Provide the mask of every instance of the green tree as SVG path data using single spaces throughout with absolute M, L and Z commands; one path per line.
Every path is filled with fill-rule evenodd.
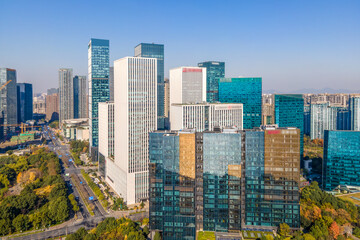
M 289 225 L 285 223 L 281 223 L 279 226 L 278 233 L 280 234 L 278 235 L 285 236 L 289 235 L 290 231 L 290 227 Z
M 157 230 L 154 236 L 154 240 L 161 240 L 162 238 L 159 232 Z
M 12 233 L 12 225 L 10 219 L 1 219 L 0 222 L 0 235 L 5 236 L 3 235 L 7 235 L 11 233 Z
M 143 229 L 143 231 L 146 238 L 148 236 L 150 232 L 148 227 L 146 225 Z
M 21 214 L 20 213 L 12 222 L 12 224 L 16 230 L 16 231 L 21 232 L 19 231 L 24 231 L 28 230 L 31 226 L 29 219 L 29 217 L 25 215 Z
M 311 234 L 307 233 L 303 235 L 303 239 L 306 240 L 316 240 Z

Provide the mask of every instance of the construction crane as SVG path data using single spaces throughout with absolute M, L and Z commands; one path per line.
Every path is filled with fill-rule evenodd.
M 1 90 L 13 80 L 10 80 L 8 81 L 3 85 L 0 87 L 0 91 Z

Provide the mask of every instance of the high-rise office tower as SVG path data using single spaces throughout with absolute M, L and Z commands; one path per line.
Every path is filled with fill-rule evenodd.
M 295 127 L 300 129 L 300 153 L 303 157 L 303 146 L 304 124 L 304 100 L 301 94 L 274 94 L 274 111 L 275 123 L 280 127 Z
M 86 107 L 87 88 L 86 83 L 86 76 L 75 76 L 73 80 L 74 94 L 74 98 L 73 96 L 74 102 L 74 118 L 87 118 Z
M 219 101 L 226 103 L 243 103 L 244 107 L 244 129 L 251 129 L 255 127 L 259 127 L 261 124 L 262 112 L 262 78 L 252 78 L 243 77 L 239 78 L 224 78 L 220 79 L 219 86 Z
M 59 96 L 56 92 L 55 94 L 47 95 L 46 98 L 46 120 L 49 121 L 59 120 Z
M 148 152 L 148 133 L 157 129 L 157 60 L 154 58 L 130 57 L 125 57 L 114 62 L 114 76 L 115 132 L 115 159 L 114 164 L 118 166 L 120 170 L 117 174 L 122 180 L 114 185 L 119 185 L 121 195 L 128 204 L 132 204 L 140 201 L 148 197 L 148 165 L 149 161 Z
M 92 157 L 96 160 L 98 143 L 98 102 L 104 102 L 109 101 L 110 97 L 109 82 L 109 40 L 97 39 L 92 38 L 88 45 L 88 70 L 89 92 L 89 115 L 90 147 L 92 148 L 91 153 Z
M 304 134 L 307 134 L 305 135 L 310 136 L 311 126 L 310 128 L 311 124 L 310 124 L 311 122 L 311 114 L 310 109 L 311 111 L 310 105 L 304 105 Z
M 99 172 L 116 192 L 119 192 L 119 186 L 115 185 L 113 179 L 117 179 L 118 171 L 116 171 L 118 167 L 114 163 L 114 139 L 115 141 L 114 135 L 115 131 L 114 126 L 114 102 L 100 102 L 99 105 L 99 164 L 98 166 Z
M 206 101 L 209 102 L 215 102 L 219 101 L 219 97 L 218 93 L 219 87 L 219 83 L 220 79 L 225 77 L 225 62 L 212 61 L 208 61 L 206 62 L 198 63 L 199 68 L 200 67 L 205 67 L 207 73 L 206 78 L 207 76 L 206 85 Z
M 114 101 L 114 67 L 110 67 L 109 70 L 109 83 L 110 97 L 110 101 Z
M 339 130 L 351 130 L 350 113 L 349 109 L 345 107 L 339 107 L 337 113 L 337 125 L 336 129 Z
M 239 103 L 230 104 L 222 103 L 201 103 L 197 104 L 172 104 L 170 112 L 171 130 L 192 129 L 196 129 L 196 131 L 213 131 L 217 127 L 223 128 L 224 127 L 236 127 L 239 129 L 243 129 L 243 104 Z
M 140 43 L 135 47 L 134 52 L 134 56 L 137 57 L 152 58 L 156 58 L 157 60 L 157 97 L 158 95 L 157 104 L 157 108 L 158 120 L 157 127 L 161 130 L 165 128 L 164 97 L 164 45 L 162 44 L 146 43 Z
M 178 67 L 180 68 L 171 69 L 170 72 L 170 108 L 172 104 L 191 103 L 200 103 L 206 101 L 206 69 L 198 67 Z
M 360 131 L 331 131 L 325 130 L 324 145 L 324 159 L 323 170 L 324 174 L 323 179 L 323 186 L 325 190 L 332 190 L 340 185 L 360 186 L 359 177 L 360 179 Z
M 32 120 L 33 118 L 33 91 L 32 84 L 26 83 L 18 83 L 17 86 L 17 94 L 18 104 L 17 102 L 18 108 L 18 123 L 25 122 L 28 120 Z
M 329 103 L 325 102 L 326 103 L 312 104 L 311 105 L 311 112 L 310 135 L 311 139 L 324 139 L 324 130 L 336 130 L 337 124 L 337 114 L 338 108 L 336 107 L 331 107 Z
M 163 115 L 167 118 L 169 118 L 170 106 L 170 87 L 169 80 L 167 77 L 164 82 L 164 112 L 166 113 Z
M 33 97 L 33 113 L 36 114 L 46 114 L 46 94 L 35 97 Z
M 149 155 L 150 159 L 149 170 L 150 183 L 149 202 L 150 230 L 155 231 L 160 231 L 164 239 L 195 239 L 196 231 L 238 232 L 243 229 L 256 229 L 265 230 L 276 229 L 280 223 L 286 223 L 297 230 L 300 226 L 299 186 L 300 176 L 300 131 L 295 128 L 272 128 L 240 131 L 236 129 L 227 129 L 217 132 L 174 131 L 170 132 L 158 131 L 149 134 Z
M 360 131 L 360 97 L 351 97 L 349 100 L 350 119 L 351 129 L 352 130 L 356 131 Z
M 59 96 L 60 114 L 59 118 L 61 123 L 65 120 L 74 118 L 74 96 L 73 75 L 73 70 L 70 68 L 63 68 L 59 69 Z
M 0 68 L 0 86 L 5 86 L 0 92 L 0 112 L 4 120 L 3 124 L 18 124 L 17 108 L 17 85 L 16 70 L 8 68 Z M 15 127 L 4 127 L 4 136 L 11 132 L 15 130 Z

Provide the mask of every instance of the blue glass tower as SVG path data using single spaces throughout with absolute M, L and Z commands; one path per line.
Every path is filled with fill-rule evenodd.
M 157 109 L 158 121 L 157 125 L 159 130 L 161 130 L 165 129 L 165 124 L 164 103 L 165 99 L 164 98 L 164 45 L 162 44 L 146 43 L 139 43 L 135 48 L 135 52 L 134 56 L 136 57 L 140 57 L 155 58 L 157 59 L 157 95 Z
M 33 118 L 33 91 L 32 84 L 26 83 L 18 83 L 17 86 L 17 90 L 18 96 L 17 94 L 18 102 L 18 123 L 25 122 L 28 120 L 32 120 Z
M 92 38 L 88 45 L 88 61 L 89 70 L 88 74 L 89 84 L 89 110 L 90 142 L 90 146 L 96 148 L 98 145 L 98 102 L 104 102 L 109 101 L 110 97 L 109 82 L 109 40 L 97 39 Z
M 209 102 L 215 102 L 219 101 L 219 83 L 220 79 L 225 77 L 225 64 L 224 62 L 212 61 L 208 61 L 206 62 L 198 63 L 198 67 L 205 67 L 207 71 L 206 92 L 207 96 L 206 97 L 206 101 Z
M 221 78 L 219 84 L 219 101 L 226 103 L 243 103 L 244 107 L 243 116 L 244 116 L 244 120 L 243 129 L 251 129 L 255 127 L 259 127 L 261 124 L 262 100 L 262 78 Z
M 339 185 L 343 185 L 360 186 L 360 181 L 359 183 L 360 175 L 360 131 L 334 131 L 324 130 L 324 159 L 323 170 L 324 174 L 323 179 L 323 185 L 325 190 L 332 190 Z
M 304 100 L 301 94 L 274 94 L 274 113 L 275 123 L 280 127 L 295 127 L 300 129 L 300 156 L 303 157 L 303 146 L 304 124 Z

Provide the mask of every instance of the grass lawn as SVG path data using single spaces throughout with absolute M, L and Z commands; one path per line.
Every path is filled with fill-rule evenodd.
M 213 232 L 198 232 L 198 240 L 215 240 L 215 233 Z
M 360 200 L 357 200 L 360 199 L 360 193 L 357 193 L 353 194 L 348 194 L 340 196 L 338 197 L 344 200 L 348 200 L 348 201 L 352 202 L 357 205 L 360 205 Z M 356 198 L 357 198 L 357 199 L 353 199 Z M 352 198 L 353 197 L 355 198 Z

